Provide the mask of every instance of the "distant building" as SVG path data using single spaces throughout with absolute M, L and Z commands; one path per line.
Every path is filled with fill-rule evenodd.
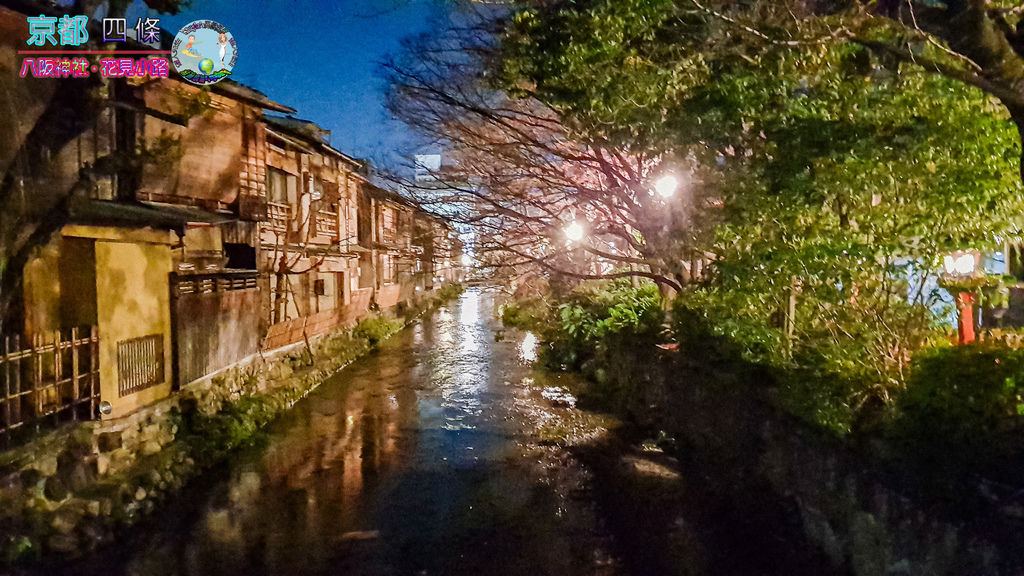
M 441 154 L 418 154 L 414 156 L 415 177 L 415 181 L 420 182 L 426 182 L 436 180 L 442 164 L 442 158 Z

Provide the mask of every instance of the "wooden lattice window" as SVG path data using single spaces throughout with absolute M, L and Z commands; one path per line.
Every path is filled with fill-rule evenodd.
M 118 342 L 119 397 L 129 395 L 164 382 L 164 339 L 163 334 L 155 334 Z

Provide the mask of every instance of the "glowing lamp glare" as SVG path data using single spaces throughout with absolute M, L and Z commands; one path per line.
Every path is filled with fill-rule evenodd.
M 658 195 L 665 199 L 672 197 L 676 192 L 678 185 L 677 179 L 671 175 L 664 175 L 655 182 L 655 190 Z
M 944 257 L 943 266 L 947 274 L 954 275 L 969 275 L 974 273 L 975 269 L 975 258 L 973 254 L 969 253 L 960 253 L 962 254 L 947 255 Z
M 579 223 L 574 221 L 565 228 L 565 234 L 569 241 L 576 242 L 582 240 L 584 233 L 584 227 Z

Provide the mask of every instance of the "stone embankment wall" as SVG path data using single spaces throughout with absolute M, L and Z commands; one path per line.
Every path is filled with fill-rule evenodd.
M 229 368 L 192 383 L 170 397 L 122 418 L 67 426 L 0 455 L 0 567 L 46 558 L 73 558 L 114 539 L 118 531 L 157 509 L 160 503 L 204 469 L 223 459 L 233 449 L 252 438 L 259 430 L 346 365 L 373 348 L 369 340 L 348 328 L 303 343 L 249 358 Z M 408 309 L 400 319 L 406 323 L 443 302 L 440 296 L 427 296 Z M 384 325 L 398 327 L 403 323 L 393 323 Z
M 643 427 L 663 431 L 676 439 L 679 456 L 725 492 L 769 488 L 790 503 L 800 517 L 806 537 L 825 552 L 837 568 L 857 576 L 918 575 L 951 576 L 1024 575 L 1024 536 L 1015 520 L 997 512 L 986 516 L 985 525 L 966 525 L 915 501 L 900 483 L 874 466 L 869 449 L 828 437 L 777 409 L 772 401 L 772 388 L 755 372 L 744 372 L 706 359 L 688 360 L 684 353 L 649 350 L 609 352 L 603 360 L 586 370 L 598 389 L 616 388 L 625 400 L 618 407 Z

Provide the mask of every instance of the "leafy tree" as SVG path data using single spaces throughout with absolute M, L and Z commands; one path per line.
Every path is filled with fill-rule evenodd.
M 628 31 L 630 26 L 645 26 L 650 19 L 660 19 L 669 10 L 671 28 L 661 32 L 685 31 L 697 22 L 701 33 L 691 37 L 701 43 L 702 53 L 744 52 L 750 45 L 799 48 L 811 54 L 817 49 L 852 44 L 866 47 L 892 62 L 902 62 L 919 66 L 923 70 L 981 90 L 998 99 L 1020 132 L 1024 129 L 1024 33 L 1019 26 L 1024 10 L 1019 0 L 805 0 L 801 1 L 751 0 L 740 2 L 729 0 L 661 0 L 647 3 L 625 2 L 621 7 L 628 15 L 622 19 L 610 18 L 600 28 L 613 32 Z M 540 2 L 541 6 L 560 8 L 570 4 Z M 592 3 L 583 3 L 585 11 L 591 11 Z M 610 37 L 595 37 L 598 42 L 604 43 Z
M 1024 200 L 1014 164 L 1020 153 L 1011 111 L 986 94 L 949 75 L 931 73 L 865 41 L 850 43 L 822 33 L 828 23 L 852 17 L 845 12 L 782 26 L 779 13 L 763 2 L 742 3 L 734 16 L 689 1 L 590 1 L 526 7 L 512 17 L 504 35 L 500 82 L 507 93 L 547 102 L 582 141 L 599 138 L 634 154 L 662 151 L 693 158 L 715 190 L 707 195 L 717 210 L 700 207 L 709 234 L 694 236 L 694 250 L 714 254 L 713 281 L 688 287 L 685 301 L 700 310 L 716 328 L 743 343 L 749 357 L 782 367 L 809 366 L 824 381 L 837 375 L 863 383 L 828 400 L 854 408 L 872 397 L 888 398 L 890 388 L 903 382 L 910 354 L 935 334 L 935 275 L 939 257 L 949 249 L 986 246 L 1017 231 L 1016 217 Z M 891 20 L 875 28 L 878 39 L 893 30 Z M 926 43 L 919 53 L 941 52 L 944 47 Z

